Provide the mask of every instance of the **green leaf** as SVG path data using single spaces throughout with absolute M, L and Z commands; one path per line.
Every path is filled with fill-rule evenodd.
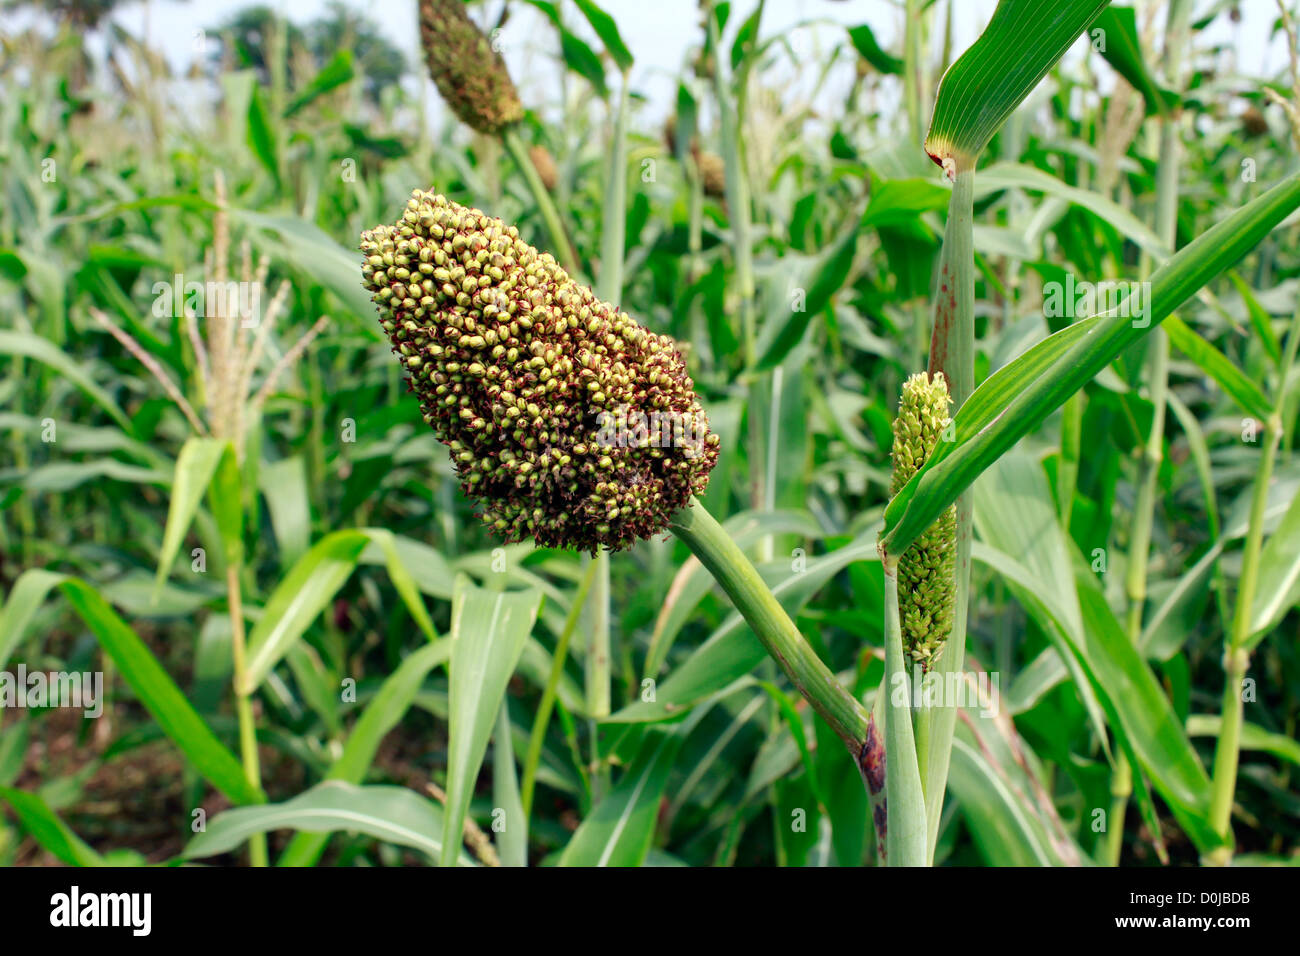
M 1062 199 L 1112 227 L 1126 238 L 1136 243 L 1158 263 L 1170 257 L 1170 249 L 1147 224 L 1114 200 L 1093 191 L 1068 184 L 1034 167 L 1016 163 L 998 162 L 980 170 L 975 183 L 975 198 L 981 199 L 995 192 L 1006 189 L 1017 189 L 1042 193 Z
M 135 432 L 127 415 L 99 385 L 95 383 L 91 375 L 58 346 L 34 333 L 0 330 L 0 353 L 32 359 L 48 366 L 76 386 L 108 413 L 123 430 L 129 433 Z
M 249 147 L 259 161 L 267 170 L 278 184 L 280 180 L 279 148 L 276 131 L 272 125 L 260 86 L 254 86 L 249 103 L 247 137 Z
M 1254 649 L 1300 600 L 1300 496 L 1291 503 L 1281 523 L 1266 543 L 1260 556 L 1259 577 L 1251 612 L 1249 638 L 1246 648 Z
M 427 638 L 432 641 L 438 637 L 414 579 L 399 551 L 395 537 L 387 530 L 371 528 L 363 530 L 371 541 L 378 543 L 386 558 L 386 567 L 390 578 L 400 597 L 415 621 Z
M 1267 421 L 1273 412 L 1272 404 L 1259 387 L 1216 348 L 1192 329 L 1177 316 L 1169 316 L 1163 323 L 1171 344 L 1185 355 L 1204 372 L 1211 377 L 1242 410 L 1261 421 Z
M 928 212 L 936 212 L 947 207 L 952 194 L 950 189 L 929 180 L 917 178 L 875 180 L 873 177 L 870 201 L 860 224 L 862 228 L 872 227 L 876 228 L 914 224 L 919 217 Z
M 66 576 L 40 569 L 32 569 L 22 573 L 15 582 L 0 612 L 0 669 L 4 668 L 24 637 L 29 626 L 37 611 L 46 599 L 50 591 L 66 580 Z
M 358 786 L 340 781 L 326 781 L 283 803 L 232 809 L 219 814 L 208 822 L 206 830 L 193 838 L 181 854 L 185 859 L 194 859 L 231 852 L 256 834 L 283 829 L 292 829 L 308 833 L 357 832 L 384 842 L 419 850 L 434 864 L 442 857 L 442 811 L 436 804 L 401 786 Z M 474 865 L 461 853 L 453 862 L 458 865 Z
M 345 248 L 313 223 L 297 217 L 270 215 L 243 209 L 230 208 L 232 217 L 271 233 L 279 240 L 284 255 L 298 271 L 331 292 L 361 322 L 360 328 L 377 341 L 383 337 L 376 321 L 373 303 L 360 281 L 360 256 L 351 249 L 356 240 L 349 237 L 349 247 Z
M 333 57 L 293 99 L 286 107 L 283 114 L 285 118 L 291 117 L 316 99 L 328 92 L 352 80 L 355 74 L 352 50 L 342 49 L 337 51 Z
M 813 257 L 789 256 L 799 262 L 792 276 L 790 266 L 784 263 L 774 297 L 776 302 L 762 329 L 757 346 L 759 357 L 755 367 L 760 371 L 767 371 L 780 365 L 803 338 L 813 317 L 819 315 L 829 304 L 834 293 L 843 287 L 854 262 L 858 232 L 857 223 L 852 222 L 834 244 Z M 793 297 L 796 292 L 802 294 L 798 300 Z
M 523 808 L 517 769 L 512 746 L 508 702 L 503 698 L 493 738 L 493 805 L 503 812 L 500 829 L 493 828 L 497 835 L 497 848 L 502 866 L 523 867 L 527 865 L 527 849 L 528 845 L 527 820 Z
M 1236 272 L 1228 272 L 1228 277 L 1240 295 L 1246 308 L 1250 322 L 1271 360 L 1276 364 L 1280 363 L 1282 354 L 1279 340 L 1273 327 L 1271 314 L 1264 309 L 1251 289 Z
M 223 459 L 228 457 L 229 465 L 237 469 L 234 450 L 231 442 L 208 438 L 193 437 L 186 441 L 178 456 L 172 481 L 169 511 L 160 552 L 152 600 L 155 604 L 165 585 L 172 566 L 195 515 L 200 500 L 209 487 Z M 222 517 L 217 520 L 222 529 L 233 532 L 234 542 L 240 541 L 239 529 L 228 527 L 232 520 L 227 513 L 227 507 L 221 507 Z M 228 506 L 229 495 L 218 491 L 215 497 Z M 230 560 L 230 540 L 223 534 L 227 547 L 226 560 Z M 232 521 L 237 526 L 240 520 L 235 516 Z M 238 494 L 234 500 L 237 507 Z
M 908 683 L 908 671 L 902 645 L 897 569 L 897 565 L 885 567 L 885 681 L 878 693 L 885 695 L 885 748 L 887 756 L 886 789 L 887 827 L 886 840 L 888 864 L 894 866 L 925 866 L 928 860 L 928 831 L 926 802 L 921 779 L 913 726 L 912 700 Z
M 572 69 L 588 81 L 602 98 L 607 97 L 608 92 L 603 65 L 598 55 L 583 41 L 563 27 L 559 27 L 561 39 L 561 52 L 565 63 Z
M 199 773 L 235 803 L 260 803 L 265 798 L 248 780 L 238 760 L 221 743 L 135 632 L 125 624 L 92 586 L 75 578 L 68 578 L 59 583 L 59 588 L 77 613 L 95 635 L 141 703 Z
M 540 609 L 541 596 L 538 591 L 494 592 L 474 587 L 466 576 L 457 577 L 452 604 L 446 814 L 444 820 L 443 865 L 449 865 L 461 844 L 462 827 L 477 776 L 509 681 Z
M 252 694 L 293 644 L 329 603 L 352 573 L 369 539 L 363 532 L 344 530 L 326 536 L 298 561 L 273 592 L 249 637 L 247 663 L 243 686 L 236 690 L 243 695 Z
M 889 75 L 900 75 L 904 67 L 903 62 L 885 51 L 878 43 L 872 30 L 868 25 L 864 24 L 859 26 L 847 28 L 850 40 L 856 51 L 879 72 Z
M 646 736 L 633 763 L 623 775 L 613 790 L 591 810 L 572 837 L 560 859 L 560 866 L 639 866 L 644 862 L 652 842 L 661 802 L 682 737 L 679 733 L 652 730 Z
M 622 72 L 626 73 L 633 64 L 633 57 L 621 38 L 614 19 L 591 0 L 575 0 L 578 7 L 604 44 L 606 50 Z
M 1252 723 L 1246 722 L 1241 725 L 1240 746 L 1242 750 L 1266 753 L 1300 767 L 1300 742 L 1284 734 L 1270 732 Z M 1187 732 L 1189 736 L 1220 737 L 1223 719 L 1217 715 L 1190 715 L 1187 721 Z
M 988 26 L 974 44 L 948 69 L 940 83 L 925 147 L 928 154 L 941 165 L 953 160 L 961 168 L 971 167 L 1002 124 L 1105 7 L 1110 0 L 1000 0 Z
M 443 639 L 424 647 L 408 656 L 382 684 L 353 727 L 340 755 L 328 772 L 327 779 L 338 780 L 353 784 L 362 783 L 383 739 L 398 723 L 410 707 L 429 672 L 450 658 L 451 640 Z M 316 863 L 328 840 L 326 835 L 299 833 L 291 840 L 278 861 L 279 866 L 308 866 Z
M 1002 573 L 1008 569 L 997 557 L 1014 556 L 1017 568 L 1026 571 L 1026 577 L 1003 574 L 1015 595 L 1053 641 L 1074 681 L 1098 739 L 1107 747 L 1104 716 L 1081 669 L 1068 650 L 1066 631 L 1078 641 L 1084 626 L 1072 570 L 1068 541 L 1057 519 L 1054 503 L 1040 463 L 1030 455 L 1015 449 L 996 462 L 974 485 L 974 521 L 983 543 L 1001 553 L 990 557 L 979 543 L 975 546 L 974 556 Z
M 954 418 L 955 441 L 940 443 L 935 453 L 892 500 L 886 510 L 883 544 L 891 554 L 901 554 L 983 470 L 1128 347 L 1169 316 L 1201 287 L 1252 249 L 1266 234 L 1300 204 L 1300 174 L 1295 174 L 1214 226 L 1172 257 L 1152 277 L 1148 314 L 1150 322 L 1140 326 L 1121 313 L 1083 320 L 1048 338 L 991 376 L 961 407 Z
M 310 494 L 308 489 L 306 469 L 303 457 L 299 455 L 262 465 L 258 477 L 260 489 L 266 502 L 282 566 L 292 565 L 309 549 L 311 533 Z
M 608 95 L 604 66 L 599 56 L 583 41 L 565 27 L 557 7 L 548 0 L 527 0 L 530 4 L 538 9 L 550 20 L 560 36 L 562 58 L 568 67 L 587 79 L 602 98 Z
M 77 836 L 49 807 L 38 795 L 7 787 L 0 787 L 0 798 L 9 803 L 23 827 L 39 845 L 66 864 L 79 867 L 104 866 L 106 862 L 97 852 Z
M 1209 821 L 1210 781 L 1161 686 L 1109 608 L 1099 585 L 1087 570 L 1075 574 L 1085 622 L 1082 642 L 1073 648 L 1088 675 L 1130 760 L 1145 772 L 1186 833 L 1202 852 L 1210 851 L 1222 843 Z
M 1156 83 L 1143 58 L 1135 11 L 1132 7 L 1109 6 L 1097 16 L 1092 33 L 1103 31 L 1099 37 L 1104 45 L 1100 51 L 1109 64 L 1135 89 L 1143 95 L 1148 115 L 1167 112 L 1177 106 L 1178 96 L 1175 92 L 1162 88 Z
M 730 64 L 733 72 L 739 72 L 742 64 L 750 53 L 755 47 L 764 5 L 759 3 L 754 10 L 739 27 L 730 51 Z
M 961 736 L 954 740 L 950 770 L 951 795 L 956 798 L 974 839 L 989 864 L 995 866 L 1055 866 L 1063 863 L 1053 843 L 1053 836 L 1022 788 L 1026 787 L 1026 774 L 1014 763 L 994 766 L 986 755 Z

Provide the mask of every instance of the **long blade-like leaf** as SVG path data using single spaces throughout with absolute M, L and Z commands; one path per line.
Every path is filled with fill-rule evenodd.
M 170 505 L 161 548 L 152 600 L 156 603 L 203 496 L 224 457 L 235 458 L 232 443 L 209 438 L 194 437 L 187 440 L 178 456 L 172 482 Z
M 509 681 L 540 609 L 541 594 L 537 591 L 493 592 L 475 587 L 463 575 L 456 582 L 452 606 L 449 708 L 449 730 L 446 815 L 444 819 L 443 865 L 449 865 L 461 844 L 460 836 L 473 788 Z
M 570 841 L 559 862 L 563 866 L 638 866 L 642 864 L 651 845 L 660 805 L 674 760 L 683 738 L 683 734 L 654 730 L 647 735 L 634 762 L 615 787 L 588 815 Z
M 1127 316 L 1124 309 L 1079 323 L 1052 336 L 1000 370 L 981 385 L 954 417 L 956 441 L 939 443 L 935 453 L 890 503 L 885 513 L 885 545 L 890 554 L 901 554 L 958 496 L 991 463 L 1128 347 L 1165 319 L 1209 281 L 1241 258 L 1300 204 L 1300 174 L 1295 174 L 1213 227 L 1166 262 L 1151 278 L 1149 301 L 1140 320 Z
M 1002 124 L 1103 9 L 1110 0 L 1001 0 L 981 37 L 948 69 L 940 85 L 925 147 L 930 156 L 947 170 L 951 162 L 962 168 L 971 166 Z
M 384 737 L 399 721 L 411 705 L 430 670 L 447 660 L 450 655 L 450 640 L 444 639 L 423 647 L 406 658 L 384 682 L 363 712 L 348 737 L 341 754 L 329 770 L 326 778 L 354 784 L 361 784 Z M 281 866 L 313 865 L 324 850 L 328 840 L 327 834 L 299 832 L 290 842 L 277 862 Z
M 343 831 L 357 832 L 386 842 L 419 850 L 436 863 L 442 854 L 442 811 L 435 803 L 405 788 L 393 786 L 357 786 L 340 781 L 326 781 L 283 803 L 227 810 L 209 821 L 205 830 L 190 841 L 181 855 L 191 859 L 211 856 L 232 851 L 255 834 L 281 829 L 291 829 L 312 833 Z M 458 859 L 453 855 L 452 865 L 472 865 L 462 853 Z

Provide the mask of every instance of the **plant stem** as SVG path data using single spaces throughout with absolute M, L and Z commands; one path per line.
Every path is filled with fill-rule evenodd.
M 728 595 L 760 641 L 799 692 L 840 738 L 858 763 L 868 740 L 869 714 L 861 703 L 844 687 L 807 642 L 746 556 L 701 503 L 693 498 L 689 504 L 677 512 L 670 524 L 670 530 L 686 544 Z
M 246 776 L 255 789 L 261 790 L 260 765 L 256 737 L 256 730 L 250 694 L 245 691 L 246 657 L 246 640 L 242 604 L 242 592 L 240 578 L 240 562 L 230 561 L 225 569 L 232 642 L 232 660 L 241 756 Z M 268 853 L 265 833 L 257 833 L 249 838 L 250 864 L 255 867 L 265 867 L 268 863 Z
M 734 88 L 723 68 L 724 58 L 712 2 L 705 13 L 709 44 L 715 56 L 713 79 L 725 172 L 725 195 L 732 234 L 732 248 L 735 270 L 735 287 L 738 294 L 742 355 L 749 377 L 749 399 L 746 412 L 748 424 L 748 460 L 750 475 L 750 504 L 756 511 L 765 512 L 773 508 L 774 490 L 768 484 L 775 450 L 768 446 L 763 409 L 770 415 L 776 415 L 775 405 L 765 384 L 765 377 L 753 371 L 758 359 L 757 350 L 756 283 L 753 264 L 751 195 L 740 132 L 743 123 L 741 102 L 746 73 L 742 62 Z M 771 535 L 764 535 L 757 543 L 756 554 L 760 563 L 772 560 L 774 543 Z
M 889 866 L 925 866 L 929 861 L 926 803 L 913 733 L 910 690 L 906 660 L 903 652 L 898 601 L 897 561 L 882 554 L 885 587 L 886 723 L 887 862 Z M 895 702 L 895 694 L 903 699 Z
M 566 618 L 553 655 L 552 667 L 535 717 L 525 758 L 521 786 L 521 800 L 526 821 L 530 816 L 536 777 L 550 715 L 556 699 L 559 682 L 562 676 L 570 640 L 592 585 L 597 565 L 593 562 L 588 562 L 587 569 L 581 579 Z
M 1248 668 L 1250 655 L 1245 645 L 1250 635 L 1251 616 L 1257 585 L 1263 534 L 1263 522 L 1281 428 L 1279 418 L 1275 415 L 1267 427 L 1267 436 L 1253 486 L 1248 530 L 1242 557 L 1242 566 L 1231 633 L 1224 656 L 1225 680 L 1222 702 L 1222 720 L 1214 762 L 1210 817 L 1211 825 L 1226 841 L 1231 842 L 1230 817 L 1236 778 L 1244 705 L 1241 694 L 1241 683 Z
M 579 271 L 579 260 L 565 230 L 558 209 L 540 177 L 528 151 L 514 126 L 510 126 L 501 133 L 503 143 L 523 175 L 551 237 L 557 260 L 565 270 L 574 275 Z
M 1266 437 L 1252 492 L 1250 516 L 1232 625 L 1224 656 L 1225 680 L 1221 708 L 1221 725 L 1213 766 L 1210 823 L 1226 843 L 1223 851 L 1210 857 L 1208 862 L 1223 864 L 1230 862 L 1232 854 L 1231 812 L 1235 791 L 1244 708 L 1241 690 L 1250 659 L 1251 618 L 1258 582 L 1265 510 L 1277 453 L 1284 429 L 1279 411 L 1275 411 L 1266 425 Z M 1291 373 L 1300 343 L 1300 307 L 1299 303 L 1294 313 L 1284 356 L 1279 368 L 1279 382 L 1274 409 L 1283 410 L 1289 401 Z
M 1151 332 L 1148 374 L 1148 395 L 1153 407 L 1153 418 L 1141 459 L 1125 586 L 1128 602 L 1126 622 L 1129 639 L 1136 644 L 1141 636 L 1147 589 L 1148 565 L 1160 467 L 1162 462 L 1167 404 L 1170 346 L 1167 334 L 1159 327 Z M 1172 252 L 1175 248 L 1181 157 L 1180 116 L 1168 115 L 1161 117 L 1155 219 L 1156 232 Z M 1111 783 L 1112 805 L 1108 819 L 1104 863 L 1117 866 L 1122 852 L 1124 820 L 1132 785 L 1132 769 L 1123 753 L 1118 753 Z M 1175 84 L 1180 81 L 1181 62 L 1191 5 L 1187 0 L 1171 0 L 1168 8 L 1164 45 L 1168 76 Z
M 598 800 L 608 784 L 608 768 L 600 758 L 597 722 L 611 713 L 611 590 L 609 553 L 601 551 L 592 560 L 595 570 L 595 580 L 589 605 L 590 636 L 586 660 L 587 709 L 590 722 L 593 800 Z M 611 145 L 606 172 L 606 199 L 603 210 L 600 266 L 596 291 L 597 297 L 618 307 L 622 299 L 623 269 L 626 239 L 627 130 L 629 103 L 627 74 L 624 72 L 613 124 Z
M 599 750 L 598 722 L 611 714 L 610 676 L 611 672 L 610 613 L 610 566 L 608 554 L 601 552 L 589 560 L 590 568 L 594 573 L 594 583 L 587 606 L 589 637 L 585 661 L 585 688 L 590 740 L 590 765 L 593 802 L 603 794 L 607 768 L 603 764 Z
M 974 390 L 974 256 L 973 233 L 974 170 L 957 167 L 940 261 L 940 271 L 931 344 L 929 371 L 944 373 L 953 402 L 954 415 Z M 973 495 L 968 489 L 957 498 L 954 613 L 952 630 L 933 672 L 948 686 L 949 675 L 962 673 L 968 620 L 973 522 Z M 927 828 L 927 860 L 932 859 L 940 825 L 958 711 L 953 701 L 944 701 L 930 713 L 925 763 L 919 765 L 926 808 Z
M 922 127 L 921 86 L 922 55 L 921 50 L 921 0 L 905 0 L 904 11 L 904 100 L 909 126 L 909 133 L 914 143 L 919 144 L 923 142 L 925 133 Z

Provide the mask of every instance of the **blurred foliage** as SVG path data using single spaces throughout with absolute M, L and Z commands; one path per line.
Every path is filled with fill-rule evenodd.
M 0 541 L 0 668 L 107 670 L 111 699 L 99 721 L 65 709 L 0 711 L 0 785 L 38 797 L 0 820 L 0 861 L 175 859 L 191 839 L 192 810 L 230 806 L 156 719 L 171 694 L 103 662 L 114 621 L 61 592 L 15 587 L 33 568 L 77 576 L 129 630 L 225 748 L 237 750 L 223 530 L 215 506 L 200 493 L 174 568 L 153 598 L 184 443 L 198 434 L 159 377 L 200 410 L 212 400 L 183 308 L 160 307 L 160 289 L 215 276 L 214 247 L 229 259 L 231 279 L 260 281 L 263 308 L 284 281 L 285 305 L 250 373 L 253 391 L 284 363 L 265 404 L 242 425 L 240 583 L 253 641 L 287 639 L 255 694 L 264 791 L 271 802 L 365 805 L 398 816 L 438 811 L 427 783 L 468 797 L 468 817 L 487 829 L 509 759 L 485 769 L 474 793 L 448 785 L 448 655 L 430 652 L 418 605 L 441 640 L 451 631 L 453 602 L 504 587 L 543 599 L 492 730 L 522 756 L 582 570 L 576 555 L 499 544 L 484 533 L 400 376 L 360 282 L 359 232 L 394 217 L 416 186 L 514 222 L 540 248 L 548 237 L 525 181 L 494 140 L 430 118 L 403 58 L 364 16 L 338 4 L 273 45 L 270 8 L 249 7 L 209 31 L 219 48 L 198 54 L 191 90 L 126 30 L 81 85 L 68 80 L 85 55 L 78 36 L 43 23 L 4 38 L 0 131 Z M 834 47 L 809 56 L 784 33 L 734 40 L 746 17 L 724 18 L 722 61 L 743 91 L 743 164 L 750 183 L 763 401 L 754 401 L 741 347 L 729 206 L 701 186 L 691 148 L 664 143 L 661 105 L 631 98 L 623 309 L 680 343 L 724 451 L 704 500 L 747 548 L 772 535 L 775 559 L 761 567 L 824 660 L 862 696 L 880 684 L 882 577 L 873 549 L 888 491 L 890 429 L 902 380 L 926 364 L 931 283 L 949 192 L 898 110 L 902 49 L 882 50 L 872 31 L 833 31 Z M 594 858 L 655 864 L 859 865 L 874 860 L 872 830 L 858 771 L 772 666 L 678 542 L 649 541 L 612 561 L 615 718 L 596 727 L 584 717 L 582 626 L 573 639 L 542 748 L 526 849 L 531 863 Z M 1092 692 L 1059 656 L 1053 608 L 1069 607 L 1079 629 L 1124 610 L 1123 571 L 1140 449 L 1153 412 L 1138 383 L 1141 345 L 1081 392 L 1081 455 L 1063 461 L 1060 416 L 1052 416 L 979 484 L 981 544 L 1030 568 L 1021 580 L 976 554 L 968 658 L 1000 681 L 1001 719 L 963 722 L 937 857 L 940 863 L 1085 862 L 1100 848 L 1093 810 L 1109 806 L 1110 744 Z M 977 382 L 1070 320 L 1043 314 L 1046 283 L 1135 277 L 1155 197 L 1155 132 L 1141 95 L 1081 47 L 1058 66 L 992 141 L 976 184 Z M 1223 676 L 1222 649 L 1258 446 L 1243 440 L 1243 412 L 1209 375 L 1175 350 L 1170 415 L 1159 472 L 1144 659 L 1207 766 Z M 1180 246 L 1295 167 L 1285 116 L 1235 66 L 1232 52 L 1198 45 L 1178 221 Z M 539 11 L 511 4 L 551 61 L 516 79 L 530 113 L 519 133 L 555 157 L 555 197 L 587 278 L 597 274 L 612 109 L 592 86 L 592 62 Z M 1246 719 L 1260 734 L 1244 753 L 1234 824 L 1244 860 L 1293 861 L 1300 841 L 1295 724 L 1300 707 L 1299 617 L 1291 600 L 1257 649 Z M 1283 335 L 1300 293 L 1300 226 L 1287 224 L 1179 315 L 1261 388 L 1276 375 L 1271 339 Z M 343 865 L 427 860 L 438 852 L 442 818 L 413 842 L 389 841 L 383 820 L 325 838 L 273 831 L 271 853 Z M 722 152 L 702 30 L 680 60 L 674 136 Z M 1158 839 L 1177 863 L 1195 862 L 1196 852 L 1160 800 L 1128 816 L 1124 862 L 1155 863 Z M 746 438 L 752 423 L 777 436 L 774 513 L 753 513 Z M 1267 514 L 1276 528 L 1300 489 L 1292 402 Z M 209 843 L 234 863 L 255 819 L 229 817 Z M 57 816 L 88 845 L 38 846 L 42 813 Z M 275 633 L 290 598 L 284 582 L 310 589 L 312 615 Z M 112 4 L 58 4 L 55 12 L 91 26 Z M 646 679 L 685 708 L 641 707 Z M 285 360 L 322 315 L 329 325 L 296 361 Z M 1061 468 L 1078 468 L 1068 509 L 1057 498 Z M 132 350 L 91 315 L 94 308 L 137 344 Z M 348 70 L 321 77 L 341 50 L 352 53 Z M 941 31 L 948 4 L 930 4 L 926 21 Z M 611 813 L 635 829 L 600 830 Z M 591 758 L 614 779 L 602 793 Z

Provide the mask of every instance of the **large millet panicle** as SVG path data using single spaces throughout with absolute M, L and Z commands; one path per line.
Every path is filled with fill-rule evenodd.
M 485 524 L 511 542 L 533 537 L 540 546 L 617 550 L 666 530 L 670 517 L 704 489 L 718 453 L 718 437 L 712 433 L 673 340 L 648 331 L 571 279 L 552 257 L 526 244 L 513 226 L 435 194 L 416 190 L 398 223 L 362 233 L 363 275 L 395 351 L 400 354 L 428 424 L 450 449 L 465 493 L 482 505 Z M 633 431 L 616 427 L 623 422 L 650 423 Z
M 422 42 L 430 74 L 442 98 L 463 122 L 482 133 L 495 134 L 524 117 L 523 107 L 502 57 L 469 17 L 463 0 L 419 0 L 419 17 Z
M 939 659 L 953 623 L 955 592 L 956 507 L 951 505 L 902 555 L 898 563 L 899 607 L 904 651 L 926 670 Z M 951 401 L 944 376 L 940 372 L 932 379 L 922 371 L 910 377 L 904 384 L 898 413 L 893 426 L 891 497 L 896 494 L 930 457 L 949 422 L 948 410 Z

